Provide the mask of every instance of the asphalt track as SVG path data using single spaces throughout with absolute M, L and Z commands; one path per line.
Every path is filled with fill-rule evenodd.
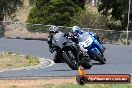
M 107 60 L 106 64 L 104 65 L 100 65 L 98 62 L 92 61 L 93 63 L 93 67 L 85 71 L 89 74 L 128 74 L 132 75 L 132 47 L 130 44 L 129 46 L 109 44 L 105 44 L 104 46 L 106 47 L 105 56 Z M 52 61 L 54 54 L 51 54 L 48 50 L 48 46 L 46 42 L 44 41 L 35 40 L 31 40 L 13 39 L 8 39 L 0 38 L 0 51 L 10 51 L 22 54 L 30 54 L 34 56 L 38 56 L 42 58 L 51 59 Z M 65 63 L 61 63 L 59 64 L 55 64 L 49 67 L 44 68 L 38 67 L 40 68 L 35 68 L 28 70 L 19 70 L 11 71 L 13 70 L 8 71 L 0 72 L 0 78 L 7 77 L 36 77 L 53 76 L 74 76 L 77 74 L 77 70 L 71 70 Z

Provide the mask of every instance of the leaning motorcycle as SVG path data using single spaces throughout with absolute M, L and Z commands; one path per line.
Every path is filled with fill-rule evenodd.
M 86 32 L 87 33 L 83 33 L 79 39 L 80 43 L 79 41 L 79 46 L 84 48 L 87 53 L 89 54 L 90 58 L 96 61 L 98 61 L 102 64 L 105 64 L 106 60 L 102 51 L 99 47 L 99 45 L 98 47 L 99 43 L 96 38 L 95 38 L 91 35 Z
M 79 50 L 77 45 L 71 40 L 66 36 L 65 37 L 64 33 L 60 32 L 58 33 L 57 33 L 53 36 L 52 41 L 52 42 L 54 46 L 53 50 L 54 49 L 56 51 L 57 55 L 58 58 L 62 60 L 60 61 L 67 63 L 72 70 L 77 70 L 79 65 L 83 64 L 82 66 L 85 68 L 90 69 L 92 66 L 92 64 L 89 57 L 85 56 L 82 55 L 84 54 L 79 52 L 81 51 Z M 79 59 L 77 56 L 79 53 Z M 86 58 L 88 59 L 85 59 Z

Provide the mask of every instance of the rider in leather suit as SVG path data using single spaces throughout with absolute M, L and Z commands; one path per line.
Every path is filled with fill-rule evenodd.
M 82 30 L 77 26 L 73 26 L 71 30 L 71 33 L 73 37 L 72 38 L 73 41 L 77 43 L 79 43 L 79 37 L 81 37 L 81 33 L 82 34 L 86 32 Z M 92 32 L 87 32 L 94 37 L 96 39 L 98 39 L 96 40 L 100 43 L 98 45 L 101 49 L 103 53 L 105 49 L 105 48 L 101 43 L 98 36 Z

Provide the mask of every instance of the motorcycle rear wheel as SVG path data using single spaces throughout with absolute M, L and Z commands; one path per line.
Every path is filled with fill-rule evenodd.
M 81 51 L 80 55 L 81 61 L 81 65 L 84 67 L 82 68 L 89 69 L 92 67 L 92 63 L 90 58 L 88 54 L 86 53 L 82 53 Z
M 92 66 L 92 62 L 88 60 L 85 58 L 84 60 L 84 64 L 83 62 L 82 65 L 85 69 L 90 69 Z

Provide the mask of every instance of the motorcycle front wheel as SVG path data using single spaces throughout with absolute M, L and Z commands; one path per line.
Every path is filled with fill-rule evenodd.
M 102 54 L 98 54 L 100 55 L 97 55 L 98 60 L 101 64 L 105 64 L 106 62 L 106 60 Z
M 65 61 L 69 66 L 72 70 L 77 70 L 78 69 L 78 65 L 77 61 L 75 57 L 75 53 L 72 51 L 69 50 L 64 52 L 63 51 L 62 55 L 65 60 Z

